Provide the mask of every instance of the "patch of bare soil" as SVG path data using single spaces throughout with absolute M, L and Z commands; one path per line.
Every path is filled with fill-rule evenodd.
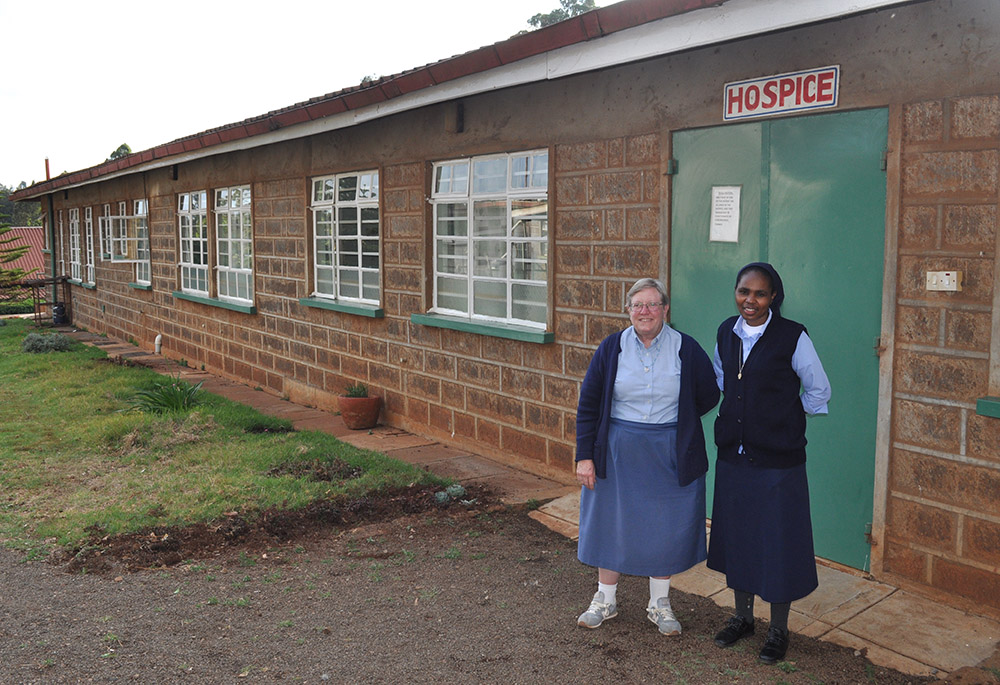
M 28 562 L 14 552 L 0 549 L 0 682 L 35 683 L 201 682 L 392 683 L 470 682 L 479 683 L 601 682 L 670 683 L 928 683 L 874 665 L 851 650 L 793 634 L 787 663 L 766 667 L 755 658 L 767 626 L 733 649 L 719 650 L 711 641 L 728 614 L 708 599 L 672 591 L 672 602 L 685 631 L 677 638 L 662 637 L 644 615 L 649 583 L 645 578 L 623 577 L 619 591 L 619 615 L 595 631 L 578 628 L 575 620 L 593 595 L 597 573 L 576 560 L 575 543 L 532 521 L 523 508 L 504 507 L 484 492 L 471 493 L 470 502 L 439 503 L 432 490 L 418 489 L 367 501 L 315 507 L 296 513 L 273 511 L 256 518 L 232 516 L 210 526 L 156 530 L 121 538 L 104 538 L 96 531 L 91 545 L 67 563 Z

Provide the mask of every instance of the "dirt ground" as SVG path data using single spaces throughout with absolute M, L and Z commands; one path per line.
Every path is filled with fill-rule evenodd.
M 365 501 L 319 508 L 295 517 L 271 511 L 258 526 L 234 516 L 217 524 L 184 531 L 160 530 L 116 540 L 94 534 L 94 544 L 72 558 L 28 561 L 19 553 L 0 549 L 0 683 L 155 683 L 186 682 L 417 683 L 444 682 L 497 683 L 587 682 L 684 683 L 928 683 L 873 665 L 852 650 L 794 635 L 787 662 L 767 667 L 755 658 L 767 629 L 759 624 L 757 636 L 728 651 L 713 646 L 712 638 L 728 614 L 708 599 L 672 591 L 672 603 L 685 631 L 677 638 L 662 637 L 644 615 L 649 583 L 643 578 L 623 578 L 619 592 L 619 615 L 597 630 L 580 629 L 575 622 L 596 588 L 596 573 L 575 560 L 575 543 L 530 520 L 524 508 L 503 507 L 483 492 L 473 493 L 475 503 L 439 505 L 429 492 L 397 493 L 388 505 Z

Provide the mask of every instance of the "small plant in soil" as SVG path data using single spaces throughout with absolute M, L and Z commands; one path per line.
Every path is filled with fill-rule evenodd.
M 168 383 L 159 383 L 148 389 L 138 391 L 129 402 L 128 409 L 147 413 L 162 413 L 186 411 L 200 404 L 202 381 L 193 386 L 186 382 L 181 380 L 178 375 L 174 380 Z
M 350 397 L 359 398 L 368 397 L 368 387 L 363 383 L 357 383 L 346 386 L 344 394 L 345 397 Z

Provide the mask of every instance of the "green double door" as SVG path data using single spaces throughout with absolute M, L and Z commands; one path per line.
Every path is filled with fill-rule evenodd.
M 885 221 L 886 181 L 883 162 L 887 143 L 887 110 L 878 109 L 764 121 L 678 132 L 673 136 L 673 156 L 678 164 L 672 185 L 671 320 L 675 327 L 694 336 L 711 356 L 720 321 L 736 313 L 733 294 L 737 269 L 753 260 L 771 262 L 782 276 L 787 296 L 781 314 L 806 326 L 833 385 L 829 416 L 810 417 L 807 422 L 807 465 L 817 555 L 861 569 L 869 569 L 869 549 L 866 534 L 872 518 L 879 368 L 875 347 L 880 332 Z M 706 438 L 711 442 L 715 410 L 705 417 Z M 711 500 L 714 470 L 709 475 L 709 504 Z

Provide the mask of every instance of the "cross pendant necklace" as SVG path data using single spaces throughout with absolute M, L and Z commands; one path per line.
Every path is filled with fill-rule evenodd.
M 742 372 L 745 364 L 745 360 L 743 354 L 743 343 L 741 338 L 740 341 L 740 347 L 738 369 L 738 373 L 737 377 L 740 381 L 742 378 Z

